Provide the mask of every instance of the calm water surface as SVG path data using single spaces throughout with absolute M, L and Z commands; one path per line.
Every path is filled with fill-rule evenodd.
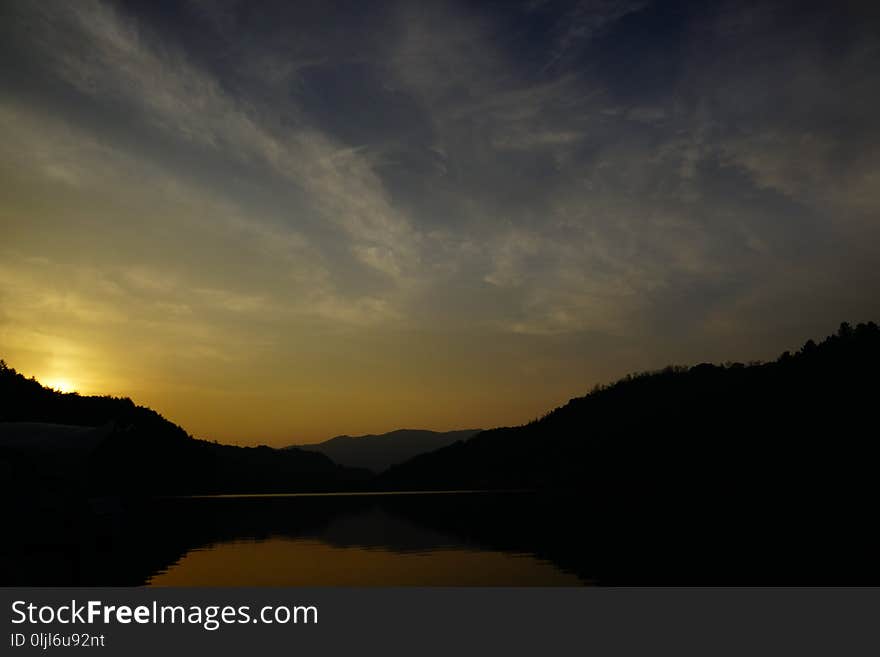
M 311 495 L 250 495 L 159 499 L 135 503 L 110 500 L 67 502 L 61 511 L 30 509 L 20 516 L 20 531 L 3 545 L 0 583 L 33 585 L 268 586 L 578 586 L 592 581 L 591 564 L 603 562 L 590 557 L 575 541 L 585 524 L 570 521 L 581 512 L 530 493 L 484 493 L 463 491 L 451 493 L 339 494 Z
M 562 571 L 551 563 L 528 554 L 458 548 L 440 548 L 417 552 L 400 552 L 378 547 L 337 547 L 318 540 L 281 538 L 270 538 L 261 540 L 237 540 L 192 550 L 172 566 L 148 579 L 149 586 L 483 586 L 569 586 L 581 584 L 578 578 Z
M 577 586 L 583 582 L 575 575 L 528 551 L 495 549 L 447 529 L 437 529 L 409 518 L 427 510 L 425 520 L 439 513 L 455 513 L 466 500 L 472 500 L 479 494 L 459 491 L 454 499 L 447 494 L 396 494 L 390 502 L 385 495 L 281 496 L 227 496 L 201 499 L 206 510 L 219 503 L 221 510 L 233 508 L 261 513 L 257 505 L 268 504 L 283 515 L 303 511 L 305 515 L 316 514 L 316 524 L 291 530 L 280 526 L 270 528 L 266 535 L 238 537 L 193 547 L 172 564 L 148 578 L 148 586 L 462 586 Z M 487 511 L 497 508 L 500 496 L 496 495 Z

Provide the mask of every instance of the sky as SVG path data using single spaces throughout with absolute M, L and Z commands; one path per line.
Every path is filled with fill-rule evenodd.
M 407 427 L 443 430 L 520 424 L 627 373 L 673 364 L 765 360 L 833 332 L 839 323 L 880 320 L 880 19 L 870 3 L 622 2 L 208 2 L 4 2 L 0 11 L 0 357 L 19 371 L 61 389 L 132 397 L 201 437 L 230 443 L 279 445 Z

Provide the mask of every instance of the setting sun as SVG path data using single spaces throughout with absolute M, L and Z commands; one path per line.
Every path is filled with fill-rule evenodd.
M 68 393 L 76 391 L 76 387 L 70 380 L 61 378 L 54 378 L 48 380 L 45 385 L 50 388 L 62 393 Z

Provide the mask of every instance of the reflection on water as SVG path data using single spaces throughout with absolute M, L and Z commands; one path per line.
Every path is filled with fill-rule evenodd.
M 423 493 L 388 496 L 364 495 L 328 496 L 230 496 L 203 499 L 202 510 L 216 509 L 227 515 L 235 515 L 236 510 L 265 515 L 267 503 L 278 515 L 260 529 L 272 529 L 272 535 L 262 538 L 236 538 L 193 548 L 174 564 L 148 579 L 148 585 L 205 586 L 323 586 L 494 585 L 547 586 L 580 584 L 578 578 L 529 553 L 491 548 L 445 530 L 414 522 L 407 514 L 424 515 L 426 520 L 438 513 L 455 513 L 463 500 L 480 499 L 476 493 L 460 492 L 453 499 L 448 492 L 427 497 Z M 505 496 L 491 495 L 494 501 L 486 511 L 497 510 Z M 303 524 L 288 524 L 283 518 L 289 514 L 307 521 Z
M 32 510 L 18 518 L 23 531 L 2 546 L 0 584 L 39 585 L 272 586 L 398 586 L 421 585 L 458 586 L 568 586 L 585 584 L 592 579 L 583 566 L 592 560 L 578 545 L 579 525 L 568 524 L 571 513 L 532 494 L 459 492 L 439 494 L 279 496 L 231 496 L 167 499 L 100 505 L 70 505 L 56 514 Z
M 150 586 L 325 586 L 329 584 L 341 586 L 560 586 L 581 584 L 577 577 L 563 572 L 552 564 L 530 555 L 478 549 L 444 548 L 415 552 L 399 552 L 379 547 L 338 547 L 313 539 L 270 538 L 263 540 L 235 540 L 190 551 L 176 564 L 149 579 Z
M 686 491 L 679 497 L 646 495 L 637 488 L 585 493 L 489 493 L 225 497 L 146 500 L 85 500 L 71 496 L 25 495 L 0 501 L 5 534 L 0 542 L 0 585 L 50 586 L 67 585 L 316 585 L 320 586 L 662 584 L 758 584 L 762 585 L 863 584 L 879 582 L 875 538 L 867 536 L 868 519 L 816 522 L 786 516 L 787 512 L 759 515 L 744 512 L 737 497 L 730 497 L 729 506 L 702 504 L 702 497 Z

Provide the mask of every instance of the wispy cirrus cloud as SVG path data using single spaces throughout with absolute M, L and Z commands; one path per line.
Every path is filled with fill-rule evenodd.
M 557 396 L 574 395 L 600 378 L 672 360 L 756 358 L 877 312 L 878 171 L 880 95 L 874 79 L 880 52 L 870 10 L 789 3 L 529 2 L 485 5 L 452 1 L 418 6 L 403 2 L 321 7 L 297 3 L 190 2 L 171 7 L 114 1 L 89 0 L 62 4 L 4 3 L 0 25 L 0 130 L 0 228 L 3 232 L 3 341 L 20 354 L 32 334 L 46 360 L 50 342 L 85 358 L 75 345 L 90 338 L 136 369 L 160 363 L 192 389 L 228 376 L 233 364 L 271 379 L 274 393 L 290 389 L 351 399 L 338 381 L 365 381 L 382 369 L 389 396 L 431 398 L 497 370 L 494 382 L 535 413 L 545 410 L 535 386 L 510 391 L 512 372 L 539 372 Z M 474 425 L 514 420 L 480 417 L 474 388 L 467 399 Z M 136 336 L 139 346 L 125 358 L 121 334 Z M 391 428 L 355 425 L 332 432 Z

